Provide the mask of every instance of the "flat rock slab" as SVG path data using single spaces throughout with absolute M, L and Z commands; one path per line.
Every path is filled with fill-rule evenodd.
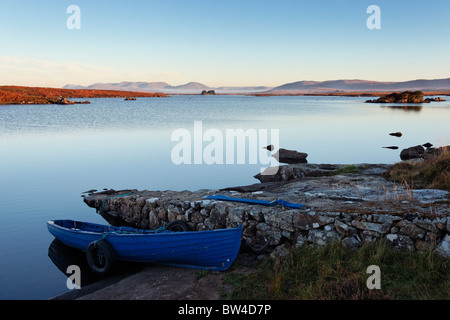
M 77 298 L 77 300 L 217 300 L 219 297 L 219 290 L 224 274 L 219 272 L 209 272 L 202 277 L 200 270 L 154 265 L 152 265 L 137 273 L 133 274 L 105 287 Z

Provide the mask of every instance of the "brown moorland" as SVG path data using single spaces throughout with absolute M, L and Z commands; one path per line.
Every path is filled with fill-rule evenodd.
M 167 97 L 168 95 L 161 93 L 129 92 L 130 91 L 100 90 L 78 89 L 61 89 L 57 88 L 35 87 L 13 86 L 0 86 L 0 104 L 56 104 L 61 98 L 96 98 L 139 97 Z

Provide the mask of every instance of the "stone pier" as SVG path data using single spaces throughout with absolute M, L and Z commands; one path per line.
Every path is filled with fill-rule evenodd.
M 183 220 L 194 230 L 198 231 L 243 226 L 243 241 L 253 250 L 259 252 L 284 252 L 288 247 L 306 244 L 323 245 L 334 240 L 341 239 L 343 243 L 351 247 L 358 247 L 367 241 L 376 241 L 384 239 L 395 247 L 412 251 L 434 250 L 445 256 L 450 256 L 450 212 L 449 195 L 447 191 L 431 189 L 414 190 L 405 185 L 392 183 L 383 178 L 382 173 L 390 167 L 382 164 L 361 164 L 349 166 L 322 164 L 297 164 L 280 167 L 278 174 L 271 179 L 261 178 L 262 182 L 249 186 L 233 187 L 221 190 L 174 191 L 124 190 L 111 190 L 90 193 L 84 199 L 85 203 L 96 210 L 100 214 L 112 225 L 125 225 L 138 228 L 153 229 L 163 226 L 174 220 Z M 292 209 L 204 199 L 206 195 L 222 194 L 235 197 L 273 201 L 279 199 L 308 205 L 301 209 Z

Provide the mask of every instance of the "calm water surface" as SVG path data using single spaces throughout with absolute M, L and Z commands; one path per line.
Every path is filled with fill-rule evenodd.
M 450 144 L 450 102 L 425 103 L 422 107 L 364 104 L 365 98 L 329 97 L 262 97 L 240 96 L 175 96 L 168 98 L 154 98 L 125 101 L 121 99 L 91 99 L 90 105 L 0 106 L 0 299 L 47 299 L 67 291 L 66 276 L 49 257 L 49 248 L 53 240 L 46 228 L 46 220 L 66 218 L 104 223 L 103 219 L 82 202 L 81 193 L 88 190 L 108 188 L 121 189 L 130 188 L 156 190 L 195 190 L 258 183 L 253 177 L 262 165 L 174 165 L 171 160 L 171 150 L 177 143 L 171 141 L 171 133 L 178 128 L 184 128 L 193 132 L 194 121 L 202 121 L 203 129 L 218 129 L 225 134 L 225 129 L 278 129 L 280 146 L 308 153 L 308 161 L 314 163 L 392 163 L 398 161 L 401 148 L 429 142 L 437 146 Z M 398 131 L 404 133 L 401 138 L 390 137 L 388 133 Z M 393 145 L 399 146 L 399 150 L 382 149 Z

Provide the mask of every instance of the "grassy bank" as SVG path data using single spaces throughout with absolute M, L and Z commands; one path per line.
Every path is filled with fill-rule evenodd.
M 252 274 L 228 274 L 224 282 L 232 287 L 231 291 L 222 297 L 226 299 L 279 299 L 284 300 L 297 299 L 330 300 L 343 299 L 350 300 L 373 299 L 450 299 L 449 260 L 429 252 L 409 252 L 396 250 L 382 240 L 376 243 L 365 243 L 360 249 L 351 249 L 338 242 L 322 247 L 304 246 L 291 250 L 287 256 L 281 257 L 275 259 L 267 258 L 261 262 Z M 371 265 L 376 265 L 380 267 L 381 275 L 381 289 L 367 290 L 366 282 L 371 273 L 367 274 L 367 268 Z
M 385 174 L 386 178 L 392 181 L 407 184 L 413 188 L 435 188 L 450 191 L 450 151 L 446 149 L 440 155 L 421 161 L 412 162 L 410 161 L 405 161 L 394 164 L 392 168 Z

